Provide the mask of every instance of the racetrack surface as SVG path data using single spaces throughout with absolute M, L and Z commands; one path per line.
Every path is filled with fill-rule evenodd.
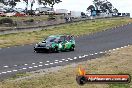
M 82 61 L 99 57 L 103 55 L 105 55 L 106 51 L 110 51 L 114 49 L 114 50 L 124 46 L 131 45 L 132 43 L 132 24 L 129 24 L 118 27 L 117 27 L 100 32 L 88 35 L 81 36 L 79 37 L 75 37 L 76 43 L 76 50 L 72 52 L 68 52 L 52 53 L 35 53 L 33 50 L 33 48 L 35 44 L 29 45 L 20 46 L 14 47 L 4 48 L 0 49 L 0 78 L 5 78 L 11 75 L 21 72 L 31 71 L 36 70 L 53 67 L 56 66 L 64 65 L 76 62 L 78 62 Z

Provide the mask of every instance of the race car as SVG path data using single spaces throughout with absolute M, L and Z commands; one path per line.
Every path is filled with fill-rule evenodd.
M 68 51 L 74 51 L 75 49 L 75 41 L 73 36 L 67 35 L 52 35 L 46 38 L 46 39 L 41 42 L 40 42 L 37 44 L 36 45 L 34 48 L 34 51 L 38 53 L 41 52 L 57 52 L 70 50 Z

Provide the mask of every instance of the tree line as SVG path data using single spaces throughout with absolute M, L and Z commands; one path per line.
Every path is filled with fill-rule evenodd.
M 63 1 L 59 0 L 38 0 L 38 4 L 43 4 L 44 6 L 48 5 L 52 7 L 52 9 L 54 5 Z M 16 6 L 17 2 L 20 2 L 22 0 L 0 0 L 0 3 L 3 3 L 4 5 L 8 5 L 12 7 L 12 8 Z M 29 0 L 23 0 L 25 3 L 26 1 L 27 7 L 29 3 Z M 32 1 L 31 3 L 30 1 L 31 5 L 32 6 L 35 1 L 33 0 Z

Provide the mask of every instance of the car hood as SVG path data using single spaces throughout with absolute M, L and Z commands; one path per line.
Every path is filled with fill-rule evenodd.
M 51 45 L 52 43 L 53 42 L 48 42 L 42 41 L 44 42 L 39 42 L 38 45 L 41 46 L 45 47 L 47 45 Z

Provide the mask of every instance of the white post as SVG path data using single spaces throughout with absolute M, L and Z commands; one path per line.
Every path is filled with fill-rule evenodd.
M 132 11 L 130 14 L 130 18 L 132 18 Z

